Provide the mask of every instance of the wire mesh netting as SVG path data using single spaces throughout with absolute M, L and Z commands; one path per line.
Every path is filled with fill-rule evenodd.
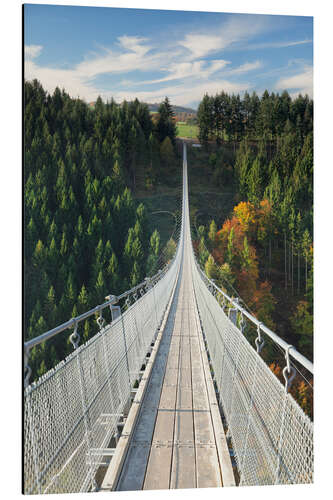
M 209 289 L 209 282 L 198 267 L 194 273 L 195 289 L 198 307 L 222 408 L 228 424 L 228 428 L 242 485 L 252 485 L 309 483 L 313 481 L 313 425 L 311 421 L 281 383 L 242 333 L 228 317 L 219 303 Z
M 132 389 L 157 331 L 172 292 L 179 263 L 179 251 L 168 269 L 164 271 L 158 278 L 134 294 L 127 302 L 121 315 L 40 379 L 26 388 L 24 410 L 24 490 L 26 494 L 39 493 L 52 493 L 89 491 L 94 489 L 96 472 L 103 458 L 103 449 L 107 448 L 112 437 L 116 434 L 118 421 L 130 399 Z

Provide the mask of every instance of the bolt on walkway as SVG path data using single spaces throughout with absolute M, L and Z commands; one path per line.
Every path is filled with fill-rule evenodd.
M 136 422 L 120 467 L 116 481 L 107 471 L 102 487 L 103 491 L 112 489 L 126 491 L 130 490 L 211 487 L 235 484 L 230 457 L 220 415 L 203 340 L 193 286 L 191 270 L 191 258 L 183 258 L 193 254 L 184 252 L 178 280 L 169 312 L 147 385 Z M 185 239 L 185 245 L 189 243 L 189 233 Z

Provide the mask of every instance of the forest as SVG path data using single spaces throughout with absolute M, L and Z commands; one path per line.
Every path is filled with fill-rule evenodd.
M 34 337 L 103 302 L 107 294 L 119 294 L 157 271 L 162 246 L 166 241 L 152 225 L 150 214 L 162 209 L 174 211 L 175 194 L 179 189 L 181 161 L 173 109 L 167 97 L 160 105 L 158 113 L 151 114 L 147 105 L 138 101 L 118 103 L 112 101 L 104 103 L 99 97 L 93 107 L 57 88 L 51 96 L 37 80 L 24 85 L 24 244 L 25 286 L 24 322 L 25 340 Z M 214 96 L 204 95 L 198 109 L 197 120 L 202 148 L 188 148 L 191 219 L 194 227 L 194 246 L 204 272 L 232 296 L 238 296 L 246 308 L 310 359 L 313 353 L 313 100 L 301 95 L 293 100 L 286 91 L 279 95 L 265 91 L 261 97 L 245 93 L 242 98 L 222 92 Z M 30 363 L 36 379 L 72 351 L 70 344 L 61 338 L 32 349 Z M 311 405 L 309 394 L 299 381 L 296 396 L 303 408 Z M 98 330 L 87 320 L 82 327 L 83 342 L 87 340 Z M 270 367 L 281 377 L 281 367 L 276 363 Z M 168 234 L 168 223 L 162 232 Z
M 243 97 L 223 93 L 213 96 L 205 95 L 198 108 L 199 138 L 205 150 L 192 152 L 191 162 L 205 165 L 218 189 L 230 189 L 233 195 L 230 211 L 221 218 L 217 212 L 215 217 L 196 226 L 196 249 L 202 266 L 208 275 L 233 296 L 238 296 L 249 311 L 310 359 L 313 359 L 313 101 L 301 94 L 293 100 L 286 91 L 279 95 L 265 91 L 261 98 L 254 94 L 245 93 Z M 280 367 L 275 364 L 271 368 L 281 375 Z
M 119 105 L 112 101 L 105 103 L 98 97 L 93 109 L 82 100 L 73 98 L 57 87 L 52 95 L 46 92 L 38 81 L 34 80 L 24 84 L 24 270 L 24 338 L 28 340 L 105 301 L 106 294 L 119 294 L 139 283 L 146 277 L 156 272 L 160 250 L 160 236 L 157 230 L 149 232 L 146 207 L 134 199 L 132 191 L 139 182 L 149 188 L 154 182 L 167 180 L 170 168 L 174 168 L 175 158 L 174 146 L 176 130 L 171 106 L 167 98 L 160 106 L 158 118 L 153 123 L 148 107 L 137 100 Z M 71 345 L 62 338 L 33 348 L 29 357 L 34 377 L 42 375 L 71 351 Z M 84 321 L 83 341 L 88 340 L 95 332 L 91 322 Z

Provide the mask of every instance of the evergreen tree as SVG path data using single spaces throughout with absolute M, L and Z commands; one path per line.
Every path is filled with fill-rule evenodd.
M 161 143 L 168 137 L 173 147 L 175 144 L 175 139 L 177 134 L 176 125 L 174 119 L 174 112 L 167 96 L 164 100 L 160 105 L 158 109 L 158 113 L 159 113 L 157 122 L 156 127 L 156 132 L 159 142 Z
M 216 265 L 212 256 L 210 255 L 209 255 L 205 265 L 205 272 L 208 277 L 209 278 L 214 280 L 218 279 L 219 275 L 219 271 L 217 266 Z
M 207 148 L 210 135 L 213 124 L 213 111 L 212 100 L 206 93 L 204 97 L 200 104 L 199 104 L 197 116 L 199 128 L 199 139 L 202 144 Z
M 98 275 L 95 287 L 96 294 L 95 295 L 95 299 L 97 303 L 99 303 L 103 302 L 106 294 L 107 293 L 103 275 L 102 271 L 100 271 Z
M 78 313 L 81 314 L 87 310 L 89 309 L 89 298 L 88 293 L 84 284 L 83 284 L 79 295 L 77 300 L 78 308 Z
M 208 237 L 210 246 L 211 250 L 212 249 L 214 248 L 217 231 L 217 227 L 215 222 L 216 221 L 212 220 L 209 227 Z
M 261 167 L 259 158 L 257 157 L 253 163 L 249 173 L 248 182 L 248 197 L 249 201 L 253 203 L 256 207 L 258 205 L 262 195 L 262 184 Z
M 157 230 L 154 230 L 154 231 L 151 236 L 150 241 L 150 248 L 153 255 L 156 256 L 159 254 L 160 242 L 160 236 Z

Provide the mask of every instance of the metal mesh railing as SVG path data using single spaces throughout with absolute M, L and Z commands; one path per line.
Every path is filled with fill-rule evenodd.
M 221 406 L 228 425 L 228 436 L 231 440 L 241 485 L 257 485 L 311 483 L 313 479 L 313 424 L 288 391 L 294 372 L 290 360 L 291 356 L 307 369 L 312 371 L 312 364 L 299 353 L 261 323 L 215 285 L 204 273 L 195 259 L 191 241 L 189 235 L 189 214 L 187 188 L 187 167 L 185 159 L 184 177 L 185 191 L 184 205 L 187 233 L 185 244 L 185 255 L 191 262 L 193 282 L 199 314 L 215 382 L 219 395 Z M 285 387 L 272 372 L 260 355 L 264 342 L 264 333 L 286 351 L 286 366 L 284 370 Z M 255 342 L 257 350 L 252 346 L 242 332 L 246 321 L 251 322 L 258 328 L 258 336 Z M 231 319 L 226 315 L 227 308 L 230 312 Z M 183 154 L 186 160 L 186 149 Z
M 180 253 L 178 250 L 172 262 L 164 271 L 148 281 L 126 297 L 123 315 L 118 308 L 118 317 L 110 324 L 101 328 L 99 332 L 85 344 L 77 348 L 70 356 L 25 389 L 24 420 L 24 490 L 26 494 L 37 493 L 52 493 L 89 491 L 95 488 L 95 475 L 103 457 L 103 452 L 117 431 L 117 424 L 129 402 L 135 381 L 139 379 L 139 372 L 164 314 L 176 280 L 180 259 Z
M 228 434 L 231 440 L 242 485 L 250 485 L 310 483 L 313 479 L 313 424 L 286 389 L 272 372 L 238 327 L 231 320 L 224 311 L 228 304 L 223 294 L 204 274 L 196 264 L 193 275 L 197 303 L 207 346 L 222 407 L 228 426 Z

